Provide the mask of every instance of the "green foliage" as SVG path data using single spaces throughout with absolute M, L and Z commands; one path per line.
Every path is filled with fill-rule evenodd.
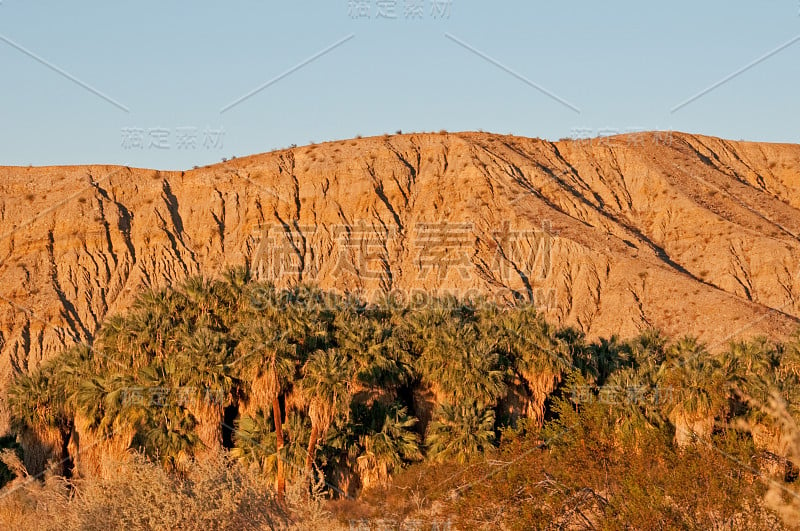
M 275 433 L 272 429 L 273 423 L 271 415 L 259 409 L 253 416 L 244 416 L 237 420 L 234 441 L 235 445 L 231 452 L 231 456 L 245 463 L 256 465 L 267 477 L 274 477 L 277 470 L 277 465 L 276 461 L 279 457 L 276 452 L 276 440 Z M 280 457 L 285 459 L 285 455 Z
M 246 269 L 230 269 L 218 280 L 193 276 L 174 288 L 142 293 L 127 313 L 107 320 L 92 348 L 75 346 L 29 375 L 20 375 L 8 391 L 14 432 L 69 434 L 78 425 L 101 439 L 119 440 L 170 470 L 182 470 L 210 446 L 215 430 L 232 429 L 231 455 L 269 479 L 278 477 L 278 462 L 285 463 L 287 479 L 298 478 L 311 469 L 321 470 L 332 485 L 351 472 L 360 486 L 371 489 L 390 484 L 390 479 L 408 468 L 479 462 L 475 457 L 525 448 L 550 452 L 547 465 L 563 472 L 557 490 L 542 492 L 529 485 L 523 487 L 558 504 L 568 503 L 582 488 L 576 471 L 586 466 L 595 480 L 603 471 L 620 475 L 612 493 L 595 499 L 595 509 L 615 523 L 633 509 L 610 502 L 613 496 L 627 496 L 640 511 L 648 496 L 665 516 L 659 526 L 691 526 L 698 524 L 675 514 L 669 503 L 681 496 L 677 480 L 663 479 L 660 489 L 635 484 L 640 478 L 654 479 L 644 468 L 625 474 L 624 463 L 645 467 L 638 459 L 654 449 L 658 469 L 669 475 L 671 467 L 693 475 L 706 487 L 722 489 L 718 502 L 727 503 L 726 495 L 754 493 L 741 486 L 717 483 L 700 469 L 702 444 L 717 444 L 741 462 L 749 462 L 761 451 L 778 452 L 785 424 L 772 420 L 764 406 L 775 393 L 784 400 L 793 419 L 800 417 L 800 338 L 778 346 L 761 339 L 731 344 L 724 354 L 711 353 L 693 337 L 672 341 L 653 329 L 627 341 L 614 337 L 589 341 L 577 330 L 552 326 L 527 305 L 502 307 L 482 301 L 442 297 L 417 306 L 373 305 L 303 285 L 282 289 L 252 279 Z M 752 437 L 738 425 L 746 422 L 773 437 Z M 225 427 L 224 408 L 237 412 L 235 425 Z M 544 509 L 525 514 L 535 521 L 550 514 Z M 279 428 L 285 443 L 279 450 Z
M 143 427 L 134 439 L 132 446 L 136 448 L 141 448 L 147 456 L 158 459 L 166 468 L 176 470 L 183 470 L 189 463 L 200 443 L 200 439 L 194 430 L 197 422 L 186 409 L 172 404 L 167 404 L 158 409 L 145 408 L 146 415 L 142 423 Z
M 396 403 L 388 406 L 375 402 L 371 407 L 357 405 L 358 411 L 354 415 L 352 430 L 358 437 L 357 445 L 358 449 L 357 466 L 363 482 L 368 478 L 374 484 L 381 484 L 386 482 L 392 474 L 409 464 L 423 459 L 419 437 L 413 430 L 418 420 L 408 414 L 407 408 Z
M 448 327 L 440 327 L 427 343 L 419 360 L 418 365 L 424 381 L 441 391 L 441 398 L 451 404 L 467 401 L 476 401 L 482 404 L 495 405 L 500 397 L 504 396 L 506 389 L 506 373 L 494 340 L 483 336 L 473 323 L 449 323 Z
M 438 410 L 428 430 L 426 437 L 429 449 L 427 455 L 439 461 L 453 460 L 462 464 L 469 458 L 491 447 L 495 439 L 494 425 L 495 421 L 495 413 L 493 409 L 481 406 L 475 403 L 459 405 L 443 404 Z

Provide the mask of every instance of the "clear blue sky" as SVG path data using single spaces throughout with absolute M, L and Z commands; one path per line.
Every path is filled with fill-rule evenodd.
M 673 129 L 739 139 L 800 143 L 800 39 L 676 111 L 672 108 L 800 35 L 800 0 L 644 2 L 640 1 L 511 1 L 435 0 L 299 1 L 111 1 L 1 0 L 0 15 L 0 165 L 109 163 L 177 170 L 286 146 L 396 131 L 481 130 L 553 139 L 649 129 Z M 350 35 L 348 40 L 222 113 L 221 109 Z M 406 3 L 420 3 L 424 11 L 406 13 Z M 489 57 L 525 79 L 520 79 L 478 54 Z M 370 12 L 357 13 L 353 4 L 364 4 Z M 384 4 L 386 18 L 378 17 L 379 4 Z

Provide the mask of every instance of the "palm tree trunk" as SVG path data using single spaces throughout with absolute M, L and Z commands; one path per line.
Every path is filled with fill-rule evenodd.
M 314 461 L 314 457 L 316 449 L 317 441 L 319 434 L 319 427 L 316 425 L 312 425 L 307 452 L 306 465 L 306 470 L 310 476 Z
M 19 435 L 19 442 L 23 449 L 23 461 L 26 471 L 32 476 L 40 476 L 46 471 L 48 464 L 53 462 L 57 457 L 61 442 L 61 434 L 58 428 L 46 427 L 38 428 L 26 427 Z
M 201 441 L 205 452 L 210 452 L 218 450 L 222 444 L 222 423 L 223 417 L 221 405 L 211 402 L 210 399 L 198 397 L 195 401 L 191 401 L 185 405 L 188 410 L 196 420 L 197 424 L 195 430 Z
M 279 503 L 283 501 L 285 490 L 285 475 L 283 458 L 281 454 L 284 446 L 284 439 L 282 429 L 281 411 L 279 398 L 276 394 L 273 399 L 273 415 L 275 427 L 276 437 L 277 467 L 277 494 Z

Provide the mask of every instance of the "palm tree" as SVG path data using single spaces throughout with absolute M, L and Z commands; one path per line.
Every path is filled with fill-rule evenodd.
M 285 458 L 279 451 L 277 447 L 276 432 L 272 431 L 273 419 L 264 410 L 260 409 L 250 416 L 242 416 L 236 422 L 236 429 L 234 433 L 234 446 L 231 450 L 231 456 L 245 463 L 255 463 L 262 473 L 269 477 L 277 477 L 279 465 Z
M 233 385 L 232 369 L 230 365 L 230 345 L 226 335 L 204 326 L 194 332 L 188 327 L 182 326 L 181 346 L 178 354 L 165 361 L 168 390 L 173 396 L 169 399 L 182 401 L 181 405 L 190 411 L 196 422 L 199 439 L 208 450 L 216 450 L 222 445 L 222 430 L 223 410 L 226 405 L 230 404 Z
M 310 418 L 303 412 L 293 409 L 286 412 L 283 425 L 286 428 L 284 433 L 285 439 L 284 453 L 286 457 L 285 461 L 287 473 L 287 477 L 295 476 L 299 473 L 304 473 L 307 456 L 308 445 L 312 428 Z
M 196 432 L 196 422 L 194 416 L 186 409 L 175 403 L 167 402 L 163 407 L 147 409 L 148 416 L 143 424 L 149 429 L 138 432 L 133 444 L 140 446 L 148 456 L 159 459 L 168 470 L 185 471 L 190 464 L 198 446 L 203 444 Z
M 615 334 L 608 338 L 600 338 L 598 342 L 592 343 L 589 347 L 589 353 L 597 378 L 597 384 L 602 386 L 613 372 L 623 367 L 630 365 L 632 356 L 630 345 L 620 340 Z
M 421 356 L 424 348 L 432 341 L 438 330 L 462 321 L 463 314 L 450 298 L 432 300 L 430 304 L 420 307 L 394 309 L 390 317 L 390 324 L 396 331 L 395 335 L 401 342 L 401 346 L 413 354 L 414 358 Z
M 75 445 L 81 417 L 72 398 L 76 390 L 101 371 L 109 369 L 103 356 L 97 356 L 93 348 L 85 344 L 75 344 L 42 366 L 31 375 L 19 377 L 9 390 L 9 400 L 12 410 L 12 421 L 26 448 L 26 465 L 29 472 L 36 473 L 43 471 L 47 460 L 59 457 L 63 472 L 71 474 L 77 464 L 78 451 Z
M 564 374 L 572 367 L 572 357 L 566 343 L 557 337 L 555 329 L 529 308 L 522 308 L 499 317 L 497 328 L 493 333 L 497 335 L 501 350 L 512 366 L 516 375 L 524 382 L 531 398 L 527 402 L 524 412 L 527 417 L 533 419 L 537 426 L 541 428 L 545 415 L 545 401 L 561 381 Z
M 75 469 L 79 477 L 100 477 L 102 470 L 101 463 L 106 454 L 107 449 L 104 444 L 112 434 L 105 434 L 101 428 L 106 418 L 104 404 L 107 393 L 106 384 L 102 377 L 95 375 L 89 377 L 77 387 L 69 398 L 75 413 L 75 429 L 71 439 L 72 453 L 75 457 Z
M 490 408 L 473 403 L 455 405 L 443 404 L 438 410 L 434 421 L 429 425 L 426 437 L 426 443 L 428 447 L 428 456 L 440 462 L 453 459 L 462 465 L 468 457 L 485 450 L 493 445 L 495 438 L 494 426 L 495 420 L 495 412 Z
M 779 378 L 783 379 L 791 375 L 800 379 L 800 329 L 792 335 L 790 340 L 780 345 L 778 352 L 778 364 L 776 368 Z
M 642 434 L 646 432 L 664 428 L 667 423 L 661 414 L 656 379 L 656 368 L 652 365 L 643 365 L 637 369 L 630 367 L 625 367 L 616 371 L 609 376 L 605 384 L 599 391 L 598 401 L 607 407 L 609 412 L 615 420 L 615 431 L 620 438 L 625 439 L 635 448 L 641 451 Z
M 660 330 L 653 328 L 648 328 L 628 342 L 627 351 L 629 362 L 637 369 L 643 365 L 654 366 L 659 366 L 666 358 L 667 338 L 662 334 Z
M 785 359 L 779 349 L 764 338 L 755 338 L 750 340 L 731 343 L 723 359 L 729 382 L 735 397 L 734 412 L 745 424 L 752 436 L 756 447 L 786 457 L 789 444 L 788 435 L 770 410 L 773 395 L 777 393 L 785 400 L 789 398 L 797 379 L 793 371 L 781 371 L 781 362 Z M 793 403 L 788 399 L 787 404 Z
M 324 301 L 322 292 L 309 286 L 300 286 L 278 293 L 270 283 L 250 283 L 242 292 L 242 298 L 251 304 L 240 306 L 234 334 L 239 341 L 237 349 L 239 356 L 236 362 L 245 400 L 242 415 L 251 415 L 260 408 L 272 408 L 272 415 L 276 436 L 276 452 L 281 453 L 285 443 L 283 419 L 288 418 L 294 403 L 289 398 L 298 394 L 292 392 L 299 365 L 308 352 L 327 345 L 331 316 Z M 283 459 L 277 461 L 277 492 L 282 497 L 285 489 L 285 473 Z M 285 413 L 281 414 L 281 397 L 285 405 Z
M 397 389 L 412 379 L 412 368 L 408 354 L 393 335 L 391 327 L 383 321 L 380 313 L 369 311 L 357 312 L 343 309 L 335 315 L 333 324 L 334 329 L 332 338 L 340 352 L 355 362 L 356 383 L 363 388 L 364 394 L 376 393 L 390 400 L 395 398 Z M 354 389 L 354 394 L 360 392 Z
M 197 311 L 201 317 L 206 316 L 210 316 L 215 313 L 220 300 L 217 296 L 217 283 L 201 275 L 197 275 L 186 278 L 178 288 L 178 293 L 185 298 L 188 303 L 188 307 Z
M 113 316 L 109 318 L 98 333 L 99 343 L 102 347 L 105 355 L 110 361 L 120 366 L 137 369 L 147 365 L 154 359 L 165 360 L 175 353 L 175 343 L 170 336 L 180 322 L 187 317 L 191 309 L 181 302 L 177 294 L 166 290 L 147 290 L 136 298 L 129 313 L 123 316 Z
M 132 375 L 119 373 L 112 375 L 102 374 L 89 374 L 73 391 L 69 396 L 69 402 L 74 413 L 75 423 L 72 444 L 78 473 L 85 477 L 102 477 L 104 472 L 103 463 L 104 459 L 121 459 L 129 449 L 135 433 L 140 427 L 140 420 L 144 414 L 142 410 L 147 407 L 150 396 L 147 388 Z M 143 374 L 147 374 L 146 369 L 142 369 Z
M 406 408 L 395 405 L 388 408 L 376 403 L 368 412 L 370 421 L 365 433 L 358 438 L 362 450 L 357 459 L 357 466 L 362 486 L 367 489 L 374 485 L 382 485 L 386 483 L 394 471 L 403 467 L 407 462 L 422 460 L 418 436 L 412 429 L 418 420 L 408 415 Z
M 302 470 L 305 464 L 308 438 L 309 432 L 308 419 L 294 411 L 289 413 L 284 424 L 286 438 L 283 450 L 278 452 L 275 432 L 272 428 L 274 423 L 269 409 L 259 409 L 252 414 L 243 416 L 237 419 L 233 438 L 234 446 L 231 450 L 231 455 L 242 462 L 257 465 L 263 474 L 270 478 L 277 479 L 278 469 L 278 464 L 282 462 L 287 473 L 287 478 L 292 478 L 294 472 Z
M 309 439 L 305 468 L 308 473 L 312 472 L 317 445 L 320 437 L 324 437 L 328 429 L 335 418 L 346 414 L 350 401 L 350 381 L 352 377 L 351 362 L 334 348 L 326 350 L 318 350 L 311 355 L 303 367 L 301 385 L 303 400 L 307 406 L 312 427 Z
M 609 363 L 616 368 L 605 377 L 605 383 L 598 391 L 598 401 L 607 408 L 615 422 L 615 433 L 622 439 L 627 439 L 631 446 L 641 451 L 644 432 L 664 429 L 668 424 L 662 413 L 664 397 L 659 391 L 658 372 L 666 357 L 666 340 L 658 330 L 648 329 L 622 346 L 617 340 L 607 341 L 600 348 L 608 353 L 605 357 L 610 358 L 613 350 L 625 352 L 624 358 Z M 618 345 L 613 348 L 612 343 Z
M 71 424 L 66 409 L 66 399 L 63 388 L 56 379 L 56 366 L 52 363 L 46 363 L 30 375 L 19 374 L 8 391 L 8 403 L 11 416 L 13 430 L 18 434 L 18 441 L 23 449 L 23 459 L 25 467 L 29 474 L 36 476 L 44 472 L 53 459 L 63 459 L 62 450 L 67 442 L 71 431 Z
M 280 398 L 295 378 L 297 358 L 297 344 L 293 342 L 292 331 L 285 319 L 278 320 L 279 315 L 272 315 L 270 319 L 251 319 L 241 323 L 239 349 L 245 353 L 240 360 L 239 379 L 249 383 L 247 391 L 247 408 L 242 411 L 243 415 L 251 414 L 257 409 L 263 407 L 271 407 L 276 437 L 276 453 L 280 454 L 284 446 Z M 282 459 L 277 459 L 276 489 L 280 498 L 285 494 L 285 473 Z
M 102 396 L 102 408 L 96 418 L 100 421 L 93 427 L 98 436 L 107 438 L 110 451 L 114 453 L 124 452 L 129 448 L 141 451 L 150 458 L 159 460 L 166 469 L 184 471 L 203 443 L 197 433 L 197 421 L 194 415 L 185 407 L 181 396 L 175 392 L 174 383 L 159 365 L 151 365 L 132 372 L 115 374 L 100 382 L 99 389 L 82 388 L 82 396 L 75 396 L 76 403 L 83 404 L 87 411 L 94 395 Z
M 422 356 L 417 360 L 417 366 L 426 384 L 433 390 L 437 403 L 460 403 L 466 401 L 476 401 L 483 405 L 495 405 L 497 401 L 506 391 L 506 372 L 496 348 L 495 340 L 481 336 L 477 327 L 472 323 L 455 323 L 451 322 L 434 333 L 423 348 Z
M 715 419 L 725 412 L 728 402 L 727 379 L 723 371 L 721 362 L 709 354 L 703 345 L 694 338 L 686 337 L 679 340 L 668 348 L 666 361 L 660 367 L 658 377 L 659 389 L 662 394 L 672 394 L 670 404 L 664 404 L 667 414 L 675 429 L 675 440 L 678 445 L 685 446 L 696 436 L 703 438 L 709 437 L 713 431 Z
M 223 280 L 215 285 L 215 293 L 219 301 L 217 305 L 220 316 L 227 328 L 232 328 L 238 315 L 246 301 L 245 295 L 249 286 L 252 282 L 252 278 L 250 270 L 246 267 L 232 267 L 227 269 L 222 273 Z

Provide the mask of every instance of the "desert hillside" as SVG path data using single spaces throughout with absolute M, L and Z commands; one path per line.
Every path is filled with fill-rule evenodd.
M 672 335 L 695 334 L 715 350 L 732 338 L 764 334 L 785 338 L 800 324 L 798 264 L 800 252 L 800 146 L 729 141 L 680 133 L 650 133 L 588 141 L 550 141 L 479 133 L 397 135 L 326 143 L 250 156 L 181 173 L 108 166 L 0 167 L 0 376 L 29 370 L 73 341 L 90 339 L 106 316 L 126 309 L 142 286 L 161 286 L 195 273 L 212 275 L 229 265 L 250 264 L 260 277 L 284 285 L 300 280 L 317 282 L 321 287 L 354 290 L 373 298 L 386 291 L 405 296 L 444 290 L 458 294 L 485 293 L 500 299 L 522 298 L 533 301 L 550 320 L 582 329 L 590 338 L 615 333 L 628 336 L 653 325 Z

